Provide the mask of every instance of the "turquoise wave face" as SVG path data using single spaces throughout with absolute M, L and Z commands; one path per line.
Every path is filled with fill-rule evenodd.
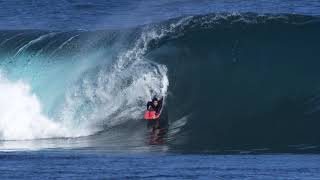
M 30 122 L 23 125 L 23 133 L 18 136 L 14 135 L 21 132 L 7 132 L 8 128 L 0 128 L 3 133 L 2 140 L 14 140 L 59 137 L 74 137 L 91 135 L 110 127 L 121 124 L 130 120 L 136 121 L 144 111 L 145 103 L 154 95 L 165 96 L 168 84 L 166 67 L 143 58 L 150 40 L 159 38 L 160 35 L 150 33 L 142 29 L 132 29 L 132 30 L 81 32 L 15 31 L 2 31 L 1 56 L 2 60 L 0 67 L 3 74 L 4 82 L 10 81 L 6 84 L 13 89 L 19 89 L 16 83 L 21 83 L 28 88 L 24 90 L 19 90 L 27 100 L 22 102 L 17 101 L 16 103 L 25 103 L 24 109 L 32 109 L 33 104 L 39 104 L 39 110 L 29 115 L 34 117 L 27 120 L 23 117 L 17 117 L 15 122 Z M 66 133 L 57 133 L 41 134 L 42 130 L 35 130 L 25 137 L 25 132 L 30 132 L 28 128 L 38 121 L 47 122 L 54 122 L 54 126 L 64 127 Z M 12 106 L 11 115 L 22 111 Z M 14 127 L 17 123 L 5 122 L 6 127 Z M 47 132 L 49 127 L 37 127 Z M 35 103 L 30 103 L 31 99 Z M 30 98 L 34 96 L 36 99 Z

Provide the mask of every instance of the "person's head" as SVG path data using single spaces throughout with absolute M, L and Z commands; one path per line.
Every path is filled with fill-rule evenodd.
M 157 101 L 158 101 L 157 97 L 155 95 L 152 99 L 152 102 Z
M 158 106 L 158 100 L 154 100 L 153 103 L 153 104 L 155 107 Z

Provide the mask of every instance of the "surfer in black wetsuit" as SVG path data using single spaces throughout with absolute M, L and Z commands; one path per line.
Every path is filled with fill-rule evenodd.
M 151 128 L 149 145 L 150 144 L 154 145 L 157 144 L 161 144 L 165 143 L 165 139 L 164 138 L 167 131 L 168 122 L 167 119 L 169 118 L 161 117 L 156 118 L 158 119 L 148 120 L 147 127 L 149 129 Z M 159 100 L 155 97 L 154 96 L 151 102 L 150 100 L 147 104 L 147 110 L 150 111 L 155 111 L 156 115 L 160 115 L 161 112 L 161 116 L 165 116 L 166 112 L 162 112 L 163 101 L 163 97 L 162 96 Z
M 157 113 L 155 114 L 159 114 L 161 110 L 163 101 L 163 97 L 162 96 L 160 100 L 159 100 L 155 97 L 154 96 L 151 102 L 150 100 L 147 104 L 147 110 L 154 111 Z
M 156 97 L 153 97 L 152 101 L 149 101 L 147 104 L 147 110 L 150 111 L 155 111 L 157 116 L 161 111 L 163 102 L 163 97 L 160 97 L 162 98 L 158 100 Z M 148 122 L 147 127 L 153 127 L 151 128 L 156 129 L 160 128 L 160 122 L 159 124 L 160 119 L 155 119 L 157 120 L 149 121 Z

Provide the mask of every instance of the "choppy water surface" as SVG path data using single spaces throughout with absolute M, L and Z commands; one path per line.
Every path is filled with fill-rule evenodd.
M 2 180 L 3 178 L 14 179 L 21 178 L 26 179 L 45 179 L 49 177 L 53 179 L 117 179 L 121 178 L 140 179 L 238 179 L 320 179 L 319 170 L 319 155 L 208 155 L 204 154 L 200 155 L 154 154 L 106 154 L 98 152 L 73 152 L 69 151 L 65 152 L 46 151 L 44 152 L 29 152 L 1 153 L 0 157 L 3 163 L 0 166 Z

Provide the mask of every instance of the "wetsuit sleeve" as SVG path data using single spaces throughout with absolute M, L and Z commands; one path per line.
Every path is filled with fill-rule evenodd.
M 148 102 L 147 105 L 147 111 L 151 105 L 152 102 Z
M 163 97 L 159 102 L 159 103 L 156 113 L 159 114 L 162 108 L 163 101 Z

